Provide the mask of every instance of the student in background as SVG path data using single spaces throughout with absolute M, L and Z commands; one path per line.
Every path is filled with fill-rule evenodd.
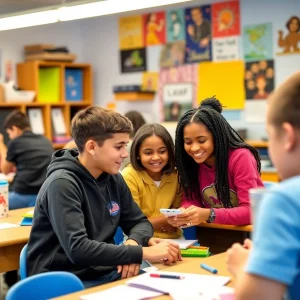
M 8 115 L 4 122 L 4 127 L 7 132 L 10 139 L 7 148 L 4 143 L 2 134 L 0 137 L 0 145 L 1 167 L 2 172 L 6 174 L 10 172 L 14 166 L 16 169 L 16 174 L 13 181 L 13 187 L 9 194 L 9 209 L 16 209 L 26 207 L 34 206 L 38 192 L 46 177 L 47 168 L 51 160 L 51 157 L 53 153 L 53 148 L 49 140 L 43 136 L 34 134 L 31 130 L 29 121 L 26 115 L 19 111 L 14 111 Z
M 139 129 L 133 141 L 130 154 L 132 164 L 128 166 L 121 172 L 128 186 L 135 201 L 152 224 L 154 231 L 154 236 L 161 238 L 178 238 L 182 237 L 182 230 L 169 224 L 166 217 L 160 213 L 160 208 L 179 208 L 181 200 L 181 194 L 179 191 L 178 176 L 175 165 L 174 143 L 168 131 L 162 126 L 158 124 L 146 124 Z
M 127 149 L 130 154 L 130 150 L 132 143 L 132 141 L 135 135 L 139 128 L 143 126 L 146 122 L 144 118 L 140 112 L 132 110 L 134 111 L 128 111 L 125 115 L 131 122 L 133 126 L 133 130 L 131 134 L 130 135 L 130 139 L 127 145 Z M 130 162 L 130 158 L 129 156 L 125 158 L 122 165 L 121 170 L 127 166 Z
M 250 207 L 248 189 L 263 186 L 260 176 L 260 160 L 257 150 L 247 144 L 229 124 L 221 114 L 222 106 L 216 98 L 203 100 L 198 109 L 193 109 L 186 112 L 177 124 L 175 149 L 177 166 L 181 185 L 184 190 L 182 205 L 183 215 L 168 218 L 170 224 L 174 226 L 196 226 L 204 221 L 232 225 L 243 225 L 250 224 Z
M 259 210 L 257 220 L 255 224 L 253 246 L 251 241 L 246 240 L 244 247 L 239 244 L 234 244 L 228 252 L 228 269 L 237 277 L 236 286 L 236 299 L 251 300 L 270 299 L 275 300 L 284 299 L 299 299 L 300 274 L 300 183 L 300 117 L 300 74 L 299 72 L 288 78 L 269 98 L 267 116 L 267 130 L 269 138 L 269 151 L 271 158 L 283 181 L 272 188 L 263 200 Z
M 53 159 L 49 166 L 46 180 L 39 193 L 34 213 L 34 220 L 28 244 L 27 263 L 28 276 L 49 271 L 67 271 L 75 274 L 84 281 L 85 286 L 93 286 L 138 274 L 142 260 L 159 261 L 165 258 L 168 264 L 181 259 L 178 245 L 157 239 L 152 239 L 153 229 L 151 224 L 134 201 L 126 184 L 119 171 L 122 161 L 128 155 L 126 147 L 132 128 L 131 122 L 125 117 L 114 111 L 95 106 L 90 106 L 76 114 L 72 121 L 72 135 L 78 149 L 63 149 L 55 152 Z M 119 225 L 128 237 L 124 245 L 114 245 L 114 236 Z

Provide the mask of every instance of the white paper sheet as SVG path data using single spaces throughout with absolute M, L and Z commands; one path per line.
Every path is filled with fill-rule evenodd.
M 179 245 L 180 249 L 186 249 L 190 246 L 198 242 L 198 240 L 192 240 L 176 239 L 165 239 L 167 240 L 175 243 Z
M 5 223 L 0 223 L 0 230 L 3 229 L 12 228 L 21 226 L 19 224 Z

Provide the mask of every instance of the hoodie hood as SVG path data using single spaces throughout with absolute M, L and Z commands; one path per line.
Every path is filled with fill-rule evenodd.
M 104 172 L 96 179 L 92 176 L 90 172 L 82 165 L 78 159 L 79 153 L 77 149 L 61 149 L 53 153 L 51 162 L 48 167 L 47 172 L 47 177 L 49 177 L 54 171 L 63 169 L 73 173 L 79 177 L 83 180 L 91 181 L 93 182 L 102 180 L 100 181 L 103 183 L 109 180 L 109 174 Z

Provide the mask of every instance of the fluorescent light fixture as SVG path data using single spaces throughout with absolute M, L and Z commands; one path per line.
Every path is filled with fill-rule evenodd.
M 11 15 L 0 18 L 0 31 L 34 26 L 55 23 L 59 21 L 66 21 L 87 18 L 108 15 L 145 9 L 149 9 L 157 7 L 193 1 L 194 0 L 102 0 L 100 1 L 89 2 L 71 6 L 57 7 L 48 7 L 48 10 L 40 11 L 29 11 L 24 14 L 12 16 Z
M 93 17 L 114 14 L 133 11 L 138 10 L 157 7 L 167 5 L 175 4 L 192 1 L 193 0 L 108 0 L 102 1 L 78 5 L 62 7 L 58 9 L 58 19 L 61 21 L 66 21 Z
M 13 29 L 28 27 L 40 25 L 53 23 L 58 22 L 57 14 L 57 10 L 46 10 L 48 11 L 43 11 L 39 12 L 29 13 L 21 15 L 12 16 L 8 17 L 0 18 L 0 31 L 8 30 Z

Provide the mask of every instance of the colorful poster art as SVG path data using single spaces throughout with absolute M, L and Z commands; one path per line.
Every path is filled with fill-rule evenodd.
M 144 48 L 137 48 L 139 49 L 128 50 L 124 50 L 120 52 L 121 54 L 121 73 L 139 72 L 147 70 L 146 65 L 146 49 Z
M 159 89 L 160 111 L 160 121 L 174 122 L 178 121 L 185 112 L 193 107 L 197 105 L 196 95 L 197 91 L 197 80 L 198 76 L 196 64 L 185 65 L 161 70 L 159 76 Z
M 201 7 L 197 7 L 189 8 L 185 10 L 186 29 L 186 49 L 185 62 L 190 63 L 204 61 L 211 61 L 211 6 L 203 6 Z
M 119 46 L 121 50 L 133 49 L 138 48 L 144 47 L 143 32 L 143 23 L 142 16 L 139 15 L 137 16 L 121 17 L 119 20 Z
M 143 16 L 144 28 L 144 37 L 145 45 L 148 46 L 154 45 L 163 44 L 166 42 L 166 32 L 165 27 L 166 23 L 165 16 L 165 12 L 155 12 L 157 13 L 153 13 L 147 14 Z
M 240 35 L 240 5 L 239 1 L 231 1 L 218 3 L 212 5 L 212 11 L 213 37 L 222 37 L 236 35 Z
M 142 90 L 145 91 L 157 91 L 158 85 L 158 77 L 159 77 L 157 72 L 144 72 L 142 78 Z
M 272 23 L 265 23 L 261 24 L 244 26 L 243 31 L 243 37 L 244 59 L 247 61 L 254 61 L 264 59 L 272 59 L 273 55 L 273 48 L 272 27 Z
M 229 61 L 238 60 L 240 56 L 239 45 L 239 39 L 236 35 L 231 37 L 215 38 L 213 38 L 213 48 L 212 46 L 213 52 L 213 61 Z
M 286 29 L 278 31 L 278 38 L 277 43 L 279 48 L 277 54 L 277 55 L 292 54 L 299 54 L 300 52 L 300 18 L 297 16 L 292 16 L 287 20 L 286 25 Z
M 266 99 L 273 90 L 274 88 L 274 76 L 275 72 L 274 67 L 274 60 L 262 60 L 260 61 L 246 62 L 245 73 L 245 82 L 246 100 L 259 100 Z
M 161 51 L 160 60 L 160 66 L 161 68 L 165 68 L 177 66 L 182 65 L 184 64 L 185 54 L 185 41 L 177 41 L 175 42 L 171 42 L 164 45 Z
M 175 9 L 167 12 L 167 41 L 170 42 L 182 40 L 186 39 L 185 38 L 185 29 L 184 10 L 182 9 Z

